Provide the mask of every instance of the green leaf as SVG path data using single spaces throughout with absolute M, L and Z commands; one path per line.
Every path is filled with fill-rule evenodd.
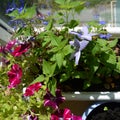
M 48 85 L 48 89 L 52 94 L 53 95 L 55 96 L 56 86 L 57 83 L 56 79 L 52 78 L 53 79 L 49 80 Z
M 66 45 L 62 50 L 62 54 L 63 52 L 65 56 L 73 52 L 73 50 L 70 45 Z
M 56 60 L 59 67 L 60 68 L 61 67 L 63 63 L 64 57 L 62 52 L 58 53 L 56 55 Z
M 37 7 L 33 6 L 29 8 L 27 8 L 21 13 L 20 14 L 17 18 L 16 16 L 16 19 L 28 19 L 33 18 L 36 14 L 36 8 Z
M 102 39 L 97 39 L 97 43 L 102 47 L 106 46 L 107 45 L 107 41 Z
M 61 41 L 58 46 L 53 48 L 52 51 L 55 52 L 59 51 L 59 50 L 63 49 L 67 42 L 67 40 L 63 40 L 65 41 Z
M 71 28 L 71 29 L 77 26 L 78 25 L 78 21 L 74 20 L 71 20 L 69 24 L 69 28 Z
M 62 5 L 66 4 L 65 3 L 65 0 L 55 0 L 56 3 Z
M 119 74 L 120 72 L 120 61 L 118 61 L 116 66 L 116 70 Z
M 47 30 L 51 30 L 53 26 L 53 19 L 51 19 L 46 27 Z
M 52 64 L 49 62 L 45 60 L 43 60 L 43 72 L 45 75 L 52 76 L 54 73 L 56 66 L 56 64 Z
M 112 64 L 116 64 L 116 55 L 115 54 L 111 54 L 110 56 L 109 54 L 109 58 L 107 60 L 108 63 Z
M 94 55 L 100 52 L 100 48 L 101 48 L 99 44 L 96 44 L 91 51 L 93 55 Z
M 14 10 L 14 11 L 8 14 L 7 15 L 11 17 L 14 17 L 15 18 L 19 16 L 18 10 Z
M 41 82 L 44 81 L 45 78 L 44 75 L 40 75 L 31 83 L 33 84 L 37 82 Z
M 114 47 L 115 47 L 118 41 L 118 39 L 116 39 L 109 42 L 109 47 L 113 48 Z

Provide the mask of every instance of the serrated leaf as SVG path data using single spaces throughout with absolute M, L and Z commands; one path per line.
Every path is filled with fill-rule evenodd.
M 65 3 L 65 0 L 55 0 L 56 3 L 62 5 L 66 4 Z
M 97 39 L 97 43 L 102 47 L 106 46 L 107 45 L 107 41 L 102 39 Z
M 65 56 L 73 52 L 73 50 L 70 45 L 66 45 L 63 49 L 62 52 L 63 52 Z
M 40 75 L 31 83 L 33 84 L 37 82 L 41 82 L 44 81 L 45 77 L 44 79 L 44 75 Z
M 118 63 L 117 61 L 116 70 L 119 74 L 120 72 L 120 60 Z
M 29 8 L 24 9 L 26 10 L 25 11 L 21 13 L 19 17 L 15 17 L 18 19 L 28 19 L 33 18 L 36 14 L 36 8 L 37 7 L 33 6 Z
M 109 42 L 109 47 L 113 48 L 114 47 L 115 47 L 118 41 L 118 39 L 116 39 Z
M 62 66 L 64 58 L 63 53 L 57 53 L 56 56 L 56 61 L 60 69 L 61 65 Z
M 49 62 L 45 60 L 43 60 L 43 72 L 45 75 L 52 76 L 54 73 L 56 66 L 56 64 L 52 64 Z
M 71 20 L 69 24 L 69 28 L 71 28 L 71 29 L 77 26 L 78 25 L 78 21 L 74 20 Z
M 47 30 L 51 30 L 53 26 L 53 19 L 51 19 L 46 27 Z
M 52 78 L 53 79 L 49 80 L 48 85 L 48 89 L 52 94 L 53 95 L 55 96 L 56 86 L 57 83 L 56 79 Z
M 108 63 L 112 64 L 116 64 L 116 55 L 114 54 L 110 55 L 109 54 L 109 58 L 107 60 Z
M 93 55 L 94 55 L 100 52 L 100 48 L 101 48 L 99 44 L 96 44 L 91 51 Z

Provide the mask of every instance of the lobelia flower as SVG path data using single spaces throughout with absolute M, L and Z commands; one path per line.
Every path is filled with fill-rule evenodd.
M 10 71 L 7 72 L 9 73 L 7 73 L 9 78 L 10 86 L 9 84 L 8 88 L 12 88 L 18 86 L 16 85 L 20 84 L 22 75 L 22 70 L 18 64 L 14 64 L 13 66 L 12 64 L 12 67 Z
M 6 13 L 9 13 L 16 9 L 16 7 L 15 0 L 13 0 L 12 3 L 8 2 L 8 7 L 7 5 Z
M 71 55 L 70 59 L 76 58 L 75 59 L 75 65 L 78 65 L 81 54 L 81 51 L 86 48 L 86 47 L 91 40 L 92 40 L 92 36 L 96 34 L 89 33 L 88 31 L 88 27 L 86 26 L 84 26 L 81 31 L 80 33 L 73 31 L 70 32 L 70 34 L 73 34 L 77 36 L 78 37 L 75 37 L 74 41 L 70 41 L 70 45 L 74 47 L 75 48 L 75 52 Z
M 109 37 L 113 36 L 109 33 L 105 34 L 101 33 L 100 35 L 99 33 L 99 37 L 102 39 L 103 39 L 107 40 L 111 38 Z
M 65 99 L 66 98 L 62 96 L 61 93 L 60 89 L 57 89 L 55 94 L 57 95 L 55 96 L 54 96 L 49 92 L 51 91 L 47 91 L 46 95 L 44 97 L 45 101 L 44 99 L 44 106 L 48 106 L 53 108 L 54 109 L 58 109 L 59 104 L 61 104 Z
M 11 54 L 15 57 L 21 56 L 23 53 L 27 52 L 30 46 L 28 45 L 30 44 L 25 43 L 23 44 L 21 44 L 16 47 L 15 47 L 14 51 L 11 52 Z
M 77 116 L 72 114 L 73 113 L 69 110 L 71 109 L 65 108 L 66 109 L 62 110 L 61 109 L 56 111 L 53 115 L 52 113 L 51 116 L 50 120 L 82 120 L 81 116 Z
M 39 90 L 42 86 L 43 85 L 39 82 L 35 82 L 37 83 L 32 84 L 26 88 L 24 95 L 25 97 L 34 95 L 34 93 L 39 91 Z
M 6 13 L 9 13 L 15 10 L 16 8 L 20 14 L 24 8 L 24 0 L 19 0 L 20 6 L 17 6 L 15 2 L 15 0 L 12 0 L 12 3 L 9 2 L 6 10 Z
M 17 9 L 20 14 L 24 8 L 24 3 L 25 5 L 24 0 L 19 0 L 20 4 L 20 5 Z
M 104 25 L 107 23 L 104 21 L 99 21 L 99 24 Z

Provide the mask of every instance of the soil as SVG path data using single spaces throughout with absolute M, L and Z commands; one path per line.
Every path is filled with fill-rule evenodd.
M 118 91 L 120 91 L 120 74 L 115 75 L 117 76 L 112 76 L 108 77 L 104 76 L 101 78 L 101 83 L 96 84 L 92 83 L 91 84 L 89 87 L 86 87 L 84 86 L 85 80 L 81 79 L 71 79 L 64 82 L 60 83 L 60 85 L 59 85 L 63 92 L 68 92 L 81 91 L 79 92 L 84 91 L 96 92 L 103 91 L 115 91 L 113 92 Z M 120 56 L 120 38 L 119 40 L 116 47 L 115 48 L 115 52 L 117 56 Z
M 86 120 L 120 120 L 120 103 L 118 102 L 106 102 L 108 103 L 104 103 L 92 110 L 92 112 L 89 112 L 91 113 L 87 116 Z

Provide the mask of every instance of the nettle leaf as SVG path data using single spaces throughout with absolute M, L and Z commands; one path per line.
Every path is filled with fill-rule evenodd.
M 58 46 L 56 47 L 60 46 L 61 40 L 63 38 L 59 37 L 58 37 L 54 35 L 52 36 L 50 36 L 51 44 L 53 46 Z
M 114 68 L 115 68 L 117 62 L 116 61 L 116 55 L 113 53 L 109 54 L 111 53 L 102 53 L 101 56 L 101 58 L 100 58 L 102 62 L 105 66 L 113 69 Z
M 45 78 L 44 75 L 40 75 L 31 83 L 33 84 L 37 82 L 41 82 L 44 81 Z
M 79 24 L 78 21 L 74 20 L 71 20 L 69 24 L 69 28 L 73 28 L 77 26 Z
M 120 73 L 120 59 L 117 63 L 116 67 L 116 71 L 119 73 Z
M 54 73 L 56 66 L 56 62 L 55 64 L 51 64 L 51 63 L 45 60 L 43 60 L 43 73 L 46 75 L 52 76 Z
M 60 42 L 57 47 L 55 47 L 51 50 L 54 52 L 56 52 L 63 49 L 67 42 L 67 40 L 64 40 Z
M 55 0 L 56 3 L 62 5 L 64 5 L 66 0 Z
M 70 45 L 66 45 L 62 50 L 62 54 L 63 52 L 65 56 L 73 52 L 73 50 Z
M 92 49 L 91 51 L 93 55 L 94 55 L 100 52 L 100 48 L 101 48 L 99 44 L 96 43 L 96 44 Z
M 47 30 L 51 30 L 53 26 L 53 19 L 51 19 L 46 27 Z
M 48 89 L 52 94 L 53 95 L 55 96 L 56 86 L 57 82 L 56 79 L 53 78 L 49 80 L 48 85 Z
M 118 41 L 118 39 L 116 39 L 109 42 L 109 47 L 113 48 L 114 47 L 115 47 Z
M 28 19 L 33 18 L 36 14 L 36 8 L 37 7 L 33 6 L 29 8 L 26 8 L 24 12 L 23 12 L 17 17 L 15 18 L 18 19 Z
M 80 11 L 84 9 L 84 4 L 83 6 L 84 2 L 82 2 L 77 6 L 75 7 L 75 11 L 79 13 Z
M 18 10 L 14 10 L 14 11 L 8 14 L 7 15 L 11 17 L 14 17 L 15 18 L 19 16 L 19 14 Z
M 56 54 L 56 61 L 60 69 L 61 65 L 62 66 L 64 58 L 64 54 L 61 52 L 60 52 Z
M 99 63 L 98 58 L 94 57 L 91 56 L 90 58 L 92 57 L 94 59 L 89 59 L 88 62 L 88 63 L 90 67 L 91 72 L 94 74 L 97 70 L 99 67 Z
M 97 39 L 97 43 L 102 47 L 106 46 L 107 45 L 107 41 L 102 39 Z
M 111 55 L 109 52 L 109 56 L 107 60 L 106 58 L 107 63 L 114 64 L 115 66 L 116 62 L 116 54 L 115 53 L 111 53 Z

